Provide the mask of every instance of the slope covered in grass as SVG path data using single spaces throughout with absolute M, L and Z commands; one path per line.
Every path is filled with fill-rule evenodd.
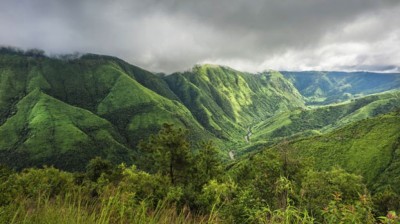
M 294 153 L 304 157 L 314 157 L 316 166 L 321 169 L 328 169 L 333 166 L 337 165 L 344 168 L 349 171 L 361 174 L 369 185 L 379 188 L 389 185 L 399 193 L 400 179 L 399 180 L 400 148 L 400 111 L 395 112 L 379 116 L 374 118 L 370 118 L 359 121 L 327 134 L 297 141 L 291 144 L 294 148 Z
M 343 126 L 352 122 L 392 111 L 398 109 L 400 106 L 400 91 L 392 91 L 385 93 L 372 95 L 356 99 L 345 103 L 334 105 L 319 107 L 311 109 L 299 109 L 278 114 L 259 123 L 253 127 L 253 134 L 252 139 L 255 141 L 264 141 L 273 139 L 286 138 L 295 135 L 309 135 L 327 132 Z
M 64 59 L 49 58 L 44 56 L 29 56 L 22 54 L 12 54 L 2 53 L 0 57 L 0 148 L 2 155 L 1 161 L 17 168 L 44 164 L 53 165 L 65 169 L 76 170 L 83 169 L 89 159 L 99 155 L 116 163 L 124 162 L 131 163 L 136 146 L 139 141 L 158 131 L 163 123 L 173 123 L 181 127 L 189 129 L 193 140 L 210 139 L 216 139 L 213 135 L 206 131 L 196 120 L 188 109 L 180 103 L 178 99 L 161 77 L 111 57 L 92 55 L 87 55 L 80 58 Z
M 8 119 L 0 128 L 0 162 L 16 168 L 31 166 L 42 164 L 55 165 L 64 169 L 80 170 L 84 169 L 86 162 L 95 156 L 101 156 L 107 158 L 115 162 L 131 162 L 131 152 L 125 145 L 125 141 L 107 120 L 101 118 L 86 110 L 71 106 L 53 98 L 45 94 L 38 90 L 35 90 L 22 99 L 16 106 L 16 113 Z
M 113 57 L 88 54 L 81 57 L 68 57 L 50 58 L 40 54 L 29 54 L 0 49 L 0 149 L 5 163 L 18 168 L 34 165 L 48 164 L 67 169 L 82 169 L 87 161 L 97 155 L 108 158 L 114 162 L 131 162 L 139 141 L 158 131 L 163 123 L 171 123 L 190 130 L 191 141 L 214 140 L 222 149 L 233 150 L 247 146 L 249 138 L 259 143 L 274 141 L 295 135 L 313 134 L 335 129 L 353 121 L 387 112 L 399 105 L 399 93 L 395 92 L 357 99 L 345 104 L 324 107 L 308 110 L 304 105 L 304 97 L 301 92 L 307 97 L 315 93 L 308 92 L 298 86 L 300 93 L 288 78 L 278 72 L 267 72 L 256 74 L 245 73 L 221 66 L 208 65 L 196 66 L 190 71 L 164 76 L 154 74 Z M 70 155 L 70 161 L 66 158 Z
M 286 80 L 280 73 L 274 72 L 255 75 L 256 74 L 243 73 L 226 67 L 210 65 L 203 65 L 201 66 L 195 66 L 191 71 L 173 74 L 165 78 L 171 88 L 184 104 L 191 110 L 193 114 L 201 124 L 213 133 L 222 138 L 231 138 L 232 136 L 236 138 L 241 138 L 245 135 L 247 127 L 256 121 L 272 115 L 278 112 L 304 106 L 301 96 L 291 83 Z

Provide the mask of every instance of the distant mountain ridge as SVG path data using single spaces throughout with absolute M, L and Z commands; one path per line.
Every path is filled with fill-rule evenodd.
M 328 75 L 317 82 L 299 78 L 293 74 L 287 74 L 273 71 L 256 74 L 241 72 L 224 66 L 206 65 L 196 66 L 190 71 L 163 76 L 157 75 L 113 57 L 89 54 L 74 58 L 49 58 L 38 52 L 23 53 L 2 49 L 0 53 L 0 162 L 18 168 L 47 164 L 70 170 L 82 170 L 90 159 L 96 156 L 107 158 L 115 163 L 125 162 L 134 163 L 137 156 L 136 146 L 139 141 L 158 131 L 162 123 L 171 123 L 189 129 L 191 141 L 213 140 L 220 146 L 238 147 L 246 143 L 244 138 L 253 126 L 260 127 L 281 114 L 308 110 L 306 104 L 313 103 L 312 97 L 324 98 L 323 103 L 350 99 L 354 96 L 398 88 L 400 81 L 400 74 L 393 74 L 391 78 L 385 78 L 372 90 L 358 78 L 345 78 L 337 79 Z M 379 108 L 380 112 L 375 114 L 363 113 L 364 118 L 392 110 L 396 105 L 398 95 L 394 95 L 395 99 L 384 103 L 379 103 L 372 108 Z M 335 84 L 344 79 L 350 86 L 345 92 L 334 89 Z M 254 133 L 260 138 L 264 138 L 262 133 L 270 127 L 265 127 Z M 380 74 L 369 74 L 372 80 L 379 79 Z M 315 119 L 323 119 L 323 113 L 316 113 Z M 349 92 L 351 97 L 342 97 Z M 289 129 L 299 134 L 297 129 Z M 382 99 L 378 97 L 370 102 Z
M 321 105 L 338 102 L 349 99 L 366 95 L 400 88 L 400 78 L 399 73 L 383 73 L 361 72 L 340 72 L 336 71 L 332 72 L 306 71 L 308 72 L 281 72 L 283 76 L 292 81 L 293 83 L 305 98 L 307 104 Z

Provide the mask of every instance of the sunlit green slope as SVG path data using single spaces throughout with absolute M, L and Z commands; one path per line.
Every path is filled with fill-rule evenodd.
M 0 127 L 0 162 L 11 166 L 12 167 L 19 168 L 41 164 L 51 164 L 61 168 L 75 170 L 82 170 L 89 159 L 93 158 L 93 156 L 101 156 L 116 162 L 120 162 L 124 161 L 131 162 L 131 158 L 132 152 L 127 148 L 124 140 L 113 127 L 111 123 L 86 110 L 71 106 L 60 101 L 36 89 L 19 101 L 16 106 L 15 114 L 8 118 L 4 124 Z
M 135 153 L 136 146 L 139 141 L 158 131 L 162 123 L 171 123 L 189 129 L 192 139 L 216 139 L 199 124 L 188 109 L 182 105 L 163 79 L 151 73 L 130 65 L 118 59 L 103 56 L 89 55 L 78 58 L 65 60 L 36 56 L 28 56 L 21 54 L 12 54 L 2 53 L 0 57 L 0 148 L 2 155 L 2 161 L 16 167 L 47 164 L 68 169 L 81 169 L 85 166 L 87 161 L 97 155 L 109 158 L 114 162 L 132 162 L 131 155 Z
M 213 133 L 220 137 L 228 139 L 233 137 L 242 139 L 246 133 L 247 128 L 256 122 L 279 112 L 305 106 L 301 96 L 291 83 L 284 78 L 279 72 L 272 72 L 260 74 L 255 74 L 243 73 L 226 67 L 211 65 L 203 65 L 201 66 L 195 66 L 191 71 L 173 74 L 165 78 L 171 88 L 180 99 L 189 109 L 201 124 Z
M 343 126 L 352 122 L 371 117 L 384 113 L 395 110 L 400 107 L 400 91 L 392 91 L 390 92 L 372 95 L 356 99 L 343 103 L 334 105 L 305 109 L 298 109 L 281 113 L 256 124 L 253 128 L 253 133 L 252 137 L 253 141 L 266 141 L 277 140 L 294 136 L 301 136 L 317 134 L 327 132 Z
M 328 169 L 333 166 L 338 165 L 348 170 L 362 175 L 367 183 L 375 188 L 381 188 L 387 185 L 391 185 L 391 187 L 399 193 L 400 179 L 400 111 L 391 113 L 372 118 L 365 119 L 351 124 L 327 134 L 297 141 L 291 144 L 295 153 L 300 156 L 307 157 L 314 157 L 317 168 Z
M 304 105 L 310 98 L 320 96 L 312 89 L 320 84 L 290 75 L 272 71 L 255 74 L 240 72 L 227 67 L 214 65 L 198 65 L 189 71 L 166 76 L 154 74 L 113 57 L 88 54 L 80 57 L 64 56 L 53 58 L 47 57 L 39 52 L 29 54 L 0 47 L 0 142 L 1 162 L 18 168 L 46 164 L 68 169 L 82 170 L 88 160 L 98 155 L 105 157 L 116 163 L 124 161 L 128 163 L 135 162 L 137 145 L 139 141 L 158 131 L 163 123 L 171 123 L 190 130 L 190 140 L 214 140 L 222 150 L 239 150 L 249 147 L 254 143 L 262 144 L 276 142 L 283 138 L 323 133 L 333 130 L 355 121 L 390 111 L 400 106 L 399 92 L 394 91 L 355 99 L 355 94 L 345 103 L 314 108 L 309 108 Z M 376 91 L 385 89 L 396 88 L 398 76 L 394 75 L 389 78 L 375 74 L 368 74 L 381 86 Z M 334 78 L 327 75 L 330 84 L 322 89 L 334 89 L 330 92 L 324 90 L 325 98 L 336 97 Z M 358 81 L 358 76 L 354 79 L 346 78 L 364 94 L 369 85 Z M 380 77 L 384 77 L 380 82 L 376 81 Z

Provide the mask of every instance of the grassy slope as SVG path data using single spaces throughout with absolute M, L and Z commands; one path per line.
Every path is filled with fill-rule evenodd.
M 309 110 L 301 109 L 304 105 L 302 97 L 293 85 L 278 72 L 255 74 L 242 73 L 226 67 L 207 65 L 194 67 L 192 71 L 164 77 L 158 76 L 113 57 L 93 55 L 86 55 L 79 59 L 63 60 L 40 57 L 29 57 L 18 54 L 0 54 L 0 128 L 4 130 L 0 136 L 4 145 L 0 145 L 0 149 L 4 153 L 21 155 L 16 149 L 22 145 L 29 145 L 21 153 L 36 152 L 38 158 L 46 159 L 37 148 L 40 136 L 43 142 L 48 141 L 49 134 L 43 130 L 41 135 L 36 135 L 37 140 L 31 141 L 32 136 L 28 117 L 37 116 L 38 113 L 50 114 L 41 119 L 43 124 L 52 127 L 52 119 L 58 128 L 65 131 L 57 132 L 56 141 L 49 141 L 54 151 L 73 154 L 82 148 L 73 146 L 80 145 L 84 148 L 96 148 L 98 142 L 110 149 L 112 161 L 120 161 L 122 157 L 129 162 L 129 156 L 119 156 L 112 151 L 118 149 L 121 155 L 131 154 L 138 141 L 157 131 L 161 123 L 168 122 L 191 129 L 192 140 L 213 139 L 221 143 L 216 137 L 227 140 L 225 147 L 230 148 L 246 144 L 244 138 L 249 126 L 254 126 L 252 138 L 260 142 L 293 134 L 321 132 L 342 126 L 350 122 L 389 111 L 399 103 L 399 95 L 395 93 L 368 97 L 346 104 Z M 91 126 L 97 126 L 104 130 L 104 136 L 100 137 L 87 131 L 78 132 L 82 129 L 79 125 L 85 118 L 92 121 Z M 25 108 L 23 99 L 31 99 L 43 108 L 51 108 L 50 112 L 43 109 L 31 111 Z M 85 111 L 86 116 L 74 117 L 72 115 L 60 116 L 73 108 Z M 86 154 L 85 160 L 99 152 L 95 150 Z M 43 155 L 49 155 L 49 146 L 43 146 Z M 107 129 L 101 122 L 108 121 Z M 6 144 L 11 138 L 14 145 Z M 50 115 L 59 113 L 56 117 Z M 41 127 L 36 130 L 46 129 Z
M 0 148 L 4 162 L 19 167 L 42 164 L 54 164 L 58 167 L 70 169 L 79 169 L 83 168 L 87 160 L 97 155 L 110 158 L 114 162 L 131 162 L 130 156 L 138 141 L 157 131 L 161 123 L 167 122 L 176 124 L 190 129 L 194 140 L 207 139 L 216 139 L 194 119 L 189 110 L 184 107 L 165 82 L 159 77 L 114 58 L 89 55 L 82 58 L 67 61 L 42 57 L 28 57 L 16 54 L 15 55 L 1 54 L 0 59 L 0 113 Z M 15 162 L 15 158 L 22 161 Z M 163 93 L 165 97 L 158 94 Z M 22 159 L 25 155 L 26 160 Z
M 333 166 L 338 165 L 348 170 L 362 175 L 368 184 L 377 187 L 381 187 L 385 185 L 390 185 L 399 192 L 400 180 L 399 176 L 400 164 L 400 112 L 394 112 L 373 118 L 364 119 L 327 134 L 297 141 L 291 144 L 295 148 L 294 152 L 300 156 L 307 157 L 314 157 L 317 167 L 324 169 L 328 169 Z
M 71 169 L 80 170 L 84 168 L 87 161 L 97 155 L 107 158 L 115 162 L 130 161 L 130 153 L 128 148 L 124 144 L 124 140 L 107 120 L 103 119 L 88 111 L 66 104 L 47 95 L 36 89 L 21 100 L 16 106 L 18 111 L 6 121 L 0 128 L 0 144 L 1 162 L 17 168 L 41 164 L 52 164 L 65 169 Z
M 400 91 L 392 91 L 390 92 L 373 95 L 357 99 L 347 103 L 337 104 L 339 105 L 326 106 L 307 110 L 301 109 L 282 113 L 267 119 L 254 127 L 252 139 L 255 141 L 267 141 L 276 138 L 280 138 L 289 137 L 295 135 L 311 135 L 329 131 L 343 126 L 352 122 L 371 117 L 394 110 L 400 106 Z
M 108 94 L 97 106 L 97 113 L 106 118 L 116 125 L 121 130 L 127 133 L 128 139 L 132 142 L 131 145 L 135 145 L 137 140 L 146 137 L 147 133 L 156 131 L 162 123 L 169 122 L 189 129 L 198 135 L 203 131 L 202 127 L 194 120 L 191 114 L 183 105 L 176 101 L 172 101 L 155 93 L 139 84 L 136 80 L 132 79 L 121 71 L 119 76 Z
M 193 114 L 202 125 L 215 134 L 220 137 L 229 139 L 230 138 L 242 139 L 246 133 L 246 128 L 256 121 L 262 119 L 275 113 L 280 110 L 285 110 L 296 107 L 301 107 L 304 105 L 300 95 L 290 82 L 284 79 L 282 75 L 276 72 L 261 74 L 257 75 L 239 72 L 229 68 L 211 65 L 204 65 L 200 66 L 196 66 L 189 72 L 177 73 L 165 78 L 171 88 L 186 106 L 191 110 Z

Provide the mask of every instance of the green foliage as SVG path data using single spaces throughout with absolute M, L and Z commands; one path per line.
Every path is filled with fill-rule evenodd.
M 195 169 L 196 175 L 196 177 L 202 179 L 200 180 L 204 180 L 203 184 L 207 182 L 212 179 L 217 179 L 222 173 L 222 164 L 219 153 L 212 141 L 207 141 L 209 142 L 203 142 L 200 144 L 200 148 L 194 158 L 196 165 Z
M 265 139 L 281 140 L 281 138 L 288 137 L 293 137 L 315 135 L 328 132 L 345 126 L 353 122 L 368 118 L 373 117 L 396 110 L 400 104 L 400 92 L 398 91 L 391 92 L 373 95 L 368 96 L 354 100 L 351 102 L 308 109 L 299 109 L 278 114 L 263 121 L 254 126 L 253 130 L 254 134 L 252 137 L 253 141 L 257 141 Z
M 373 186 L 375 189 L 389 185 L 396 189 L 399 183 L 397 178 L 398 154 L 399 149 L 400 119 L 397 112 L 384 115 L 373 118 L 364 120 L 354 123 L 343 128 L 321 136 L 295 141 L 291 144 L 296 150 L 292 151 L 299 156 L 307 157 L 311 156 L 315 158 L 316 167 L 326 170 L 333 166 L 338 165 L 349 171 L 362 175 L 368 185 Z
M 10 188 L 15 190 L 12 199 L 0 206 L 0 222 L 5 223 L 133 223 L 204 223 L 217 222 L 218 217 L 214 215 L 204 216 L 191 213 L 188 207 L 177 208 L 173 202 L 177 200 L 174 188 L 167 179 L 160 175 L 152 175 L 138 170 L 134 167 L 127 167 L 121 165 L 113 168 L 121 171 L 122 175 L 117 183 L 105 180 L 103 175 L 94 182 L 88 179 L 82 183 L 76 183 L 73 179 L 71 174 L 53 168 L 35 169 L 29 169 L 19 173 L 8 175 L 7 181 Z M 96 196 L 90 194 L 92 186 L 100 187 Z M 4 194 L 3 190 L 0 195 L 3 200 Z
M 332 194 L 334 198 L 329 204 L 322 212 L 326 223 L 364 223 L 369 224 L 376 223 L 376 221 L 372 214 L 370 198 L 366 195 L 360 195 L 360 200 L 355 202 L 354 204 L 346 204 L 342 202 L 341 195 L 340 193 Z
M 127 167 L 123 164 L 115 166 L 108 161 L 98 158 L 91 160 L 87 166 L 87 173 L 83 177 L 52 168 L 37 169 L 32 167 L 17 174 L 5 168 L 1 169 L 3 183 L 0 187 L 7 190 L 1 192 L 0 221 L 7 223 L 168 223 L 292 223 L 336 222 L 370 223 L 374 221 L 373 205 L 368 193 L 359 176 L 347 173 L 340 168 L 327 172 L 314 171 L 303 162 L 291 157 L 288 144 L 283 144 L 279 151 L 267 150 L 242 161 L 230 168 L 230 172 L 218 175 L 219 180 L 212 179 L 203 184 L 199 181 L 202 188 L 198 189 L 190 183 L 196 180 L 196 174 L 185 174 L 193 180 L 180 185 L 182 178 L 172 183 L 170 177 L 160 172 L 152 174 L 139 170 L 134 166 Z M 166 124 L 158 137 L 175 136 L 185 137 L 183 130 L 174 128 Z M 188 159 L 189 167 L 204 170 L 204 164 Z M 206 150 L 215 151 L 210 143 L 203 143 Z M 165 138 L 161 142 L 172 143 Z M 332 194 L 337 196 L 332 201 Z M 204 154 L 201 158 L 207 160 Z M 317 213 L 318 208 L 321 212 Z
M 326 196 L 328 196 L 336 194 L 340 194 L 340 198 L 341 202 L 346 203 L 352 203 L 358 200 L 360 193 L 366 192 L 366 186 L 362 182 L 362 178 L 363 177 L 348 173 L 342 169 L 334 168 L 332 170 L 319 172 L 315 171 L 309 171 L 302 182 L 301 191 L 301 196 L 302 204 L 315 216 L 321 216 L 320 211 L 328 206 L 332 199 Z
M 323 74 L 316 81 L 272 71 L 258 74 L 243 73 L 226 67 L 209 65 L 195 66 L 191 71 L 164 76 L 155 75 L 113 57 L 94 55 L 48 58 L 39 50 L 24 51 L 0 47 L 0 164 L 9 165 L 12 169 L 0 166 L 0 223 L 315 223 L 373 223 L 380 216 L 379 220 L 385 223 L 398 221 L 400 172 L 400 127 L 399 112 L 376 116 L 398 108 L 400 96 L 398 91 L 359 97 L 363 94 L 398 88 L 398 78 L 369 74 L 367 79 L 376 81 L 379 86 L 368 92 L 371 85 L 341 74 L 337 78 Z M 225 150 L 237 152 L 246 147 L 255 148 L 265 143 L 271 144 L 288 137 L 303 137 L 290 142 L 286 141 L 259 152 L 254 152 L 224 163 Z M 321 107 L 305 108 L 304 103 L 323 104 L 343 99 L 349 102 Z M 86 173 L 71 173 L 58 169 L 67 170 Z M 34 168 L 45 165 L 55 167 Z
M 185 173 L 187 173 L 190 164 L 191 156 L 189 145 L 187 138 L 187 131 L 180 128 L 176 128 L 171 124 L 167 124 L 165 123 L 157 135 L 151 136 L 147 142 L 142 141 L 139 146 L 142 152 L 148 154 L 150 159 L 148 161 L 150 166 L 149 168 L 164 175 L 168 175 L 171 183 L 174 185 L 180 183 L 185 183 Z
M 390 188 L 387 188 L 382 191 L 378 191 L 377 193 L 373 195 L 372 199 L 374 206 L 374 213 L 378 215 L 382 216 L 386 215 L 388 211 L 400 211 L 400 195 L 396 193 Z
M 308 214 L 307 211 L 301 211 L 297 208 L 289 205 L 283 210 L 280 209 L 272 211 L 268 209 L 264 209 L 264 210 L 257 213 L 254 222 L 259 223 L 306 223 L 308 224 L 315 223 L 315 219 Z
M 11 202 L 14 198 L 16 194 L 16 189 L 13 189 L 12 186 L 13 185 L 15 181 L 14 176 L 14 172 L 10 169 L 4 165 L 0 165 L 0 206 L 2 206 L 6 205 Z
M 112 168 L 112 164 L 109 161 L 101 159 L 100 157 L 93 158 L 95 159 L 90 160 L 86 168 L 86 176 L 92 181 L 97 181 L 98 178 L 103 174 L 110 175 L 112 171 L 111 168 Z
M 28 55 L 12 49 L 2 49 L 0 57 L 0 162 L 19 170 L 26 167 L 47 165 L 73 171 L 84 171 L 88 161 L 98 156 L 106 158 L 116 165 L 122 162 L 129 164 L 133 163 L 132 157 L 135 153 L 135 148 L 139 140 L 155 133 L 162 123 L 169 122 L 192 130 L 191 140 L 215 139 L 198 123 L 187 108 L 183 106 L 162 78 L 115 58 L 87 55 L 82 57 L 60 58 L 37 57 L 35 51 L 31 51 Z
M 387 224 L 395 223 L 398 224 L 400 221 L 399 215 L 398 217 L 395 211 L 389 211 L 386 216 L 383 216 L 379 217 L 379 220 L 382 222 L 380 223 Z
M 204 185 L 201 193 L 198 197 L 198 201 L 202 206 L 203 210 L 212 213 L 219 209 L 223 206 L 229 204 L 233 200 L 235 191 L 236 191 L 237 187 L 235 183 L 231 181 L 219 183 L 219 182 L 215 180 L 211 180 L 210 182 Z
M 23 171 L 16 176 L 14 182 L 15 186 L 18 190 L 18 192 L 27 197 L 36 198 L 40 196 L 49 197 L 65 193 L 67 189 L 71 189 L 73 186 L 73 178 L 72 174 L 50 167 L 49 168 L 45 167 L 44 169 L 36 169 L 30 168 Z
M 209 65 L 195 66 L 191 71 L 164 76 L 160 76 L 131 65 L 117 58 L 90 54 L 80 57 L 72 55 L 53 58 L 43 56 L 43 52 L 36 50 L 26 52 L 10 48 L 1 48 L 0 54 L 0 162 L 19 170 L 26 167 L 47 165 L 73 171 L 84 171 L 86 163 L 97 156 L 109 159 L 114 165 L 123 162 L 128 164 L 139 163 L 131 158 L 138 158 L 136 147 L 138 142 L 157 132 L 163 123 L 170 123 L 192 131 L 188 137 L 191 141 L 212 140 L 217 145 L 221 155 L 227 156 L 226 150 L 238 151 L 255 143 L 271 143 L 290 135 L 308 135 L 341 127 L 346 123 L 384 113 L 398 106 L 399 95 L 394 92 L 389 94 L 354 100 L 345 106 L 340 106 L 305 110 L 303 97 L 296 88 L 298 81 L 274 71 L 257 74 L 244 73 L 226 67 Z M 379 89 L 386 90 L 395 88 L 398 82 L 387 76 L 369 75 L 386 87 Z M 250 144 L 244 140 L 251 128 L 253 133 Z M 304 85 L 315 85 L 306 81 Z
M 244 129 L 254 122 L 261 120 L 279 111 L 303 106 L 303 102 L 301 96 L 291 83 L 277 72 L 261 74 L 258 75 L 240 72 L 226 67 L 209 65 L 195 66 L 190 72 L 180 73 L 176 73 L 166 77 L 165 79 L 171 88 L 180 99 L 186 107 L 190 109 L 198 121 L 208 130 L 221 138 L 237 140 L 243 138 L 245 134 Z

